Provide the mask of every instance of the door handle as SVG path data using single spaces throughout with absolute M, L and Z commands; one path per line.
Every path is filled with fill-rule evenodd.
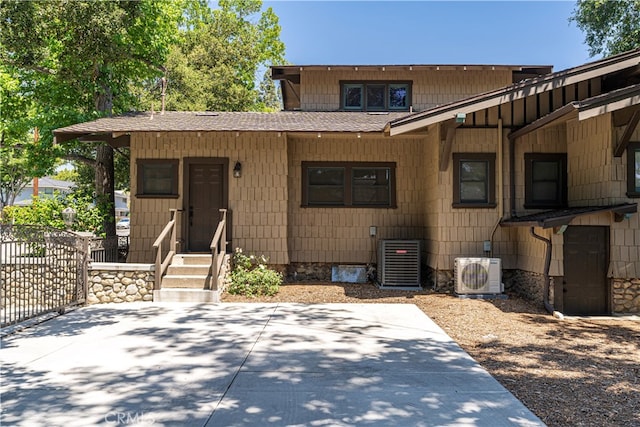
M 189 225 L 192 226 L 193 224 L 193 206 L 190 206 L 189 209 Z

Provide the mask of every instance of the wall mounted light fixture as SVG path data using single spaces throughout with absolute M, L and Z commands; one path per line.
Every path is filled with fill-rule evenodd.
M 234 178 L 238 178 L 241 177 L 242 171 L 242 166 L 240 162 L 238 161 L 237 161 L 234 166 L 233 171 L 233 176 Z

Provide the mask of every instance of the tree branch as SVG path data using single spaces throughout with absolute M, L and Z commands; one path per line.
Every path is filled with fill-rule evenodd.
M 133 60 L 139 61 L 145 64 L 151 68 L 153 68 L 163 73 L 164 74 L 166 74 L 167 70 L 167 68 L 162 65 L 159 65 L 155 64 L 149 60 L 139 57 L 135 55 L 128 54 L 125 52 L 121 52 L 123 56 L 125 56 Z
M 128 160 L 130 160 L 130 156 L 124 152 L 119 149 L 121 148 L 114 148 L 115 151 L 122 156 Z
M 92 167 L 95 167 L 97 163 L 95 159 L 92 159 L 88 157 L 76 154 L 73 154 L 69 153 L 71 154 L 66 154 L 62 157 L 66 160 L 73 161 L 78 161 Z
M 17 62 L 3 56 L 3 60 L 8 64 L 13 67 L 17 68 L 21 68 L 37 72 L 48 75 L 54 75 L 57 73 L 53 70 L 48 68 L 38 66 L 34 64 L 17 63 Z

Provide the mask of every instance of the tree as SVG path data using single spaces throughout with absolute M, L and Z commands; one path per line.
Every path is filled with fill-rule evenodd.
M 58 0 L 37 2 L 5 1 L 0 4 L 0 63 L 8 64 L 21 84 L 19 92 L 32 100 L 35 110 L 32 116 L 32 128 L 37 124 L 41 129 L 42 139 L 31 148 L 37 152 L 41 171 L 50 171 L 59 156 L 91 165 L 95 174 L 95 187 L 98 206 L 108 213 L 104 225 L 107 236 L 115 235 L 113 192 L 114 188 L 114 149 L 105 143 L 97 144 L 91 153 L 87 144 L 71 142 L 62 146 L 52 146 L 52 130 L 58 127 L 131 110 L 137 103 L 129 88 L 164 73 L 163 64 L 172 44 L 176 39 L 185 8 L 190 1 L 159 1 L 151 0 L 106 2 Z
M 577 25 L 585 34 L 585 41 L 589 48 L 590 56 L 601 54 L 607 56 L 635 49 L 640 47 L 640 0 L 578 0 L 570 20 L 575 21 Z
M 0 64 L 0 212 L 3 207 L 14 203 L 16 197 L 31 180 L 29 161 L 25 147 L 29 138 L 34 138 L 30 135 L 29 116 L 32 112 L 31 101 L 20 93 L 21 81 L 13 76 L 10 69 Z
M 274 108 L 272 94 L 261 94 L 262 85 L 258 86 L 256 82 L 261 77 L 260 72 L 270 65 L 284 62 L 284 45 L 279 39 L 281 29 L 278 23 L 278 19 L 270 7 L 261 13 L 262 0 L 221 0 L 217 3 L 220 9 L 201 11 L 198 21 L 182 32 L 180 42 L 171 49 L 167 61 L 167 74 L 168 84 L 166 102 L 167 109 L 193 111 L 248 111 Z M 263 86 L 268 90 L 275 91 L 274 86 Z M 260 12 L 258 20 L 252 19 Z M 264 100 L 270 101 L 268 106 Z
M 258 0 L 219 0 L 219 9 L 211 10 L 206 0 L 73 1 L 69 0 L 45 1 L 0 1 L 0 70 L 7 70 L 12 82 L 20 82 L 14 88 L 16 97 L 27 100 L 28 114 L 15 114 L 26 119 L 26 134 L 20 120 L 10 121 L 11 132 L 21 135 L 12 146 L 22 149 L 19 154 L 27 159 L 31 176 L 43 176 L 51 172 L 57 158 L 63 158 L 86 165 L 79 168 L 79 180 L 93 172 L 97 205 L 107 213 L 104 226 L 107 236 L 115 235 L 113 192 L 116 170 L 123 170 L 128 187 L 128 154 L 126 150 L 116 151 L 105 143 L 71 141 L 53 145 L 52 129 L 133 110 L 149 110 L 153 101 L 158 107 L 161 84 L 169 78 L 168 107 L 180 110 L 230 110 L 241 111 L 270 108 L 274 101 L 271 95 L 260 96 L 255 82 L 259 71 L 272 63 L 283 61 L 284 46 L 279 39 L 280 29 L 277 18 L 271 9 L 261 12 L 262 2 Z M 37 142 L 27 142 L 26 138 L 36 126 L 40 129 L 41 139 Z M 273 85 L 265 87 L 273 91 Z

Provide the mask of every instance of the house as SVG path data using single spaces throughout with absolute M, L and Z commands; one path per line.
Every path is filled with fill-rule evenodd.
M 14 204 L 19 206 L 30 205 L 34 196 L 37 196 L 43 198 L 52 198 L 56 194 L 64 195 L 70 193 L 75 185 L 75 183 L 68 181 L 54 179 L 50 177 L 44 177 L 40 178 L 34 178 L 16 197 Z
M 129 195 L 126 191 L 120 190 L 116 190 L 114 193 L 114 199 L 115 217 L 116 221 L 129 216 Z
M 460 65 L 272 66 L 272 77 L 281 83 L 285 111 L 271 113 L 177 112 L 131 114 L 74 125 L 54 131 L 58 142 L 88 135 L 101 136 L 111 145 L 131 147 L 131 217 L 136 226 L 131 233 L 130 262 L 154 262 L 152 244 L 170 218 L 170 210 L 176 208 L 182 252 L 206 252 L 222 208 L 230 210 L 228 234 L 232 246 L 267 255 L 274 264 L 285 266 L 290 276 L 326 280 L 332 264 L 375 264 L 377 243 L 389 239 L 410 239 L 422 242 L 423 285 L 450 291 L 456 257 L 488 257 L 501 259 L 506 288 L 542 302 L 548 309 L 573 314 L 631 313 L 640 312 L 640 226 L 635 198 L 640 197 L 640 106 L 640 49 L 554 73 L 550 66 Z

